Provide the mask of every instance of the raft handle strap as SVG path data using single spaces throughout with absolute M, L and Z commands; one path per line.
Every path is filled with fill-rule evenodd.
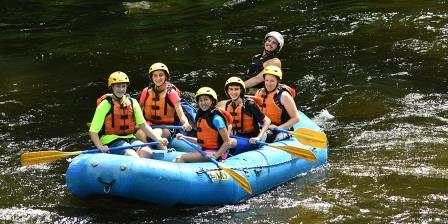
M 254 171 L 255 175 L 258 176 L 259 176 L 262 171 L 262 169 L 260 168 L 255 168 Z
M 109 183 L 101 179 L 103 178 L 99 177 L 98 178 L 98 182 L 99 182 L 103 184 L 104 184 L 104 193 L 109 194 L 111 187 L 115 182 L 116 180 L 114 179 L 110 182 Z

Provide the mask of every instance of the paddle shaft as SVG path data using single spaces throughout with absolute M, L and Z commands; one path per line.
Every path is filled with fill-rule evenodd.
M 96 147 L 92 149 L 83 151 L 77 151 L 67 152 L 54 150 L 52 151 L 41 151 L 27 152 L 21 155 L 21 165 L 29 165 L 45 163 L 53 162 L 53 161 L 71 156 L 75 156 L 80 154 L 97 153 L 102 151 Z M 121 150 L 129 148 L 146 146 L 151 145 L 159 144 L 159 142 L 149 142 L 151 143 L 146 143 L 133 145 L 129 145 L 113 147 L 109 148 L 109 151 L 114 151 Z
M 218 167 L 231 176 L 240 187 L 245 191 L 250 194 L 253 192 L 251 187 L 250 184 L 247 179 L 235 171 L 225 166 L 224 164 L 220 163 L 215 159 L 211 157 L 208 157 L 205 152 L 201 149 L 201 147 L 197 145 L 190 142 L 184 138 L 182 138 L 183 141 L 192 147 L 197 151 L 203 156 L 206 157 L 213 163 Z
M 200 147 L 200 146 L 193 143 L 192 143 L 186 139 L 184 138 L 180 139 L 182 140 L 190 146 L 194 148 L 197 151 L 204 157 L 207 157 L 211 160 L 210 161 L 217 165 L 218 165 L 218 162 L 213 157 L 209 157 L 207 155 Z
M 294 136 L 297 140 L 303 144 L 311 146 L 317 148 L 322 148 L 326 147 L 327 143 L 327 139 L 325 134 L 322 132 L 316 131 L 311 129 L 303 128 L 299 128 L 292 131 L 287 130 L 276 127 L 274 130 L 280 132 L 287 133 Z
M 301 158 L 308 160 L 312 162 L 316 162 L 318 160 L 317 159 L 313 152 L 309 150 L 300 148 L 295 146 L 286 146 L 288 145 L 282 146 L 270 144 L 264 142 L 258 141 L 256 141 L 257 144 L 264 145 L 274 148 L 282 150 L 291 154 L 296 157 Z M 247 140 L 249 140 L 248 138 L 240 136 L 232 135 L 230 137 Z
M 131 145 L 127 145 L 112 147 L 109 148 L 109 152 L 117 151 L 130 148 L 139 147 L 154 145 L 159 144 L 159 142 L 148 142 L 150 143 L 146 143 Z M 101 152 L 101 150 L 97 148 L 93 148 L 91 149 L 82 151 L 81 154 L 97 153 Z
M 276 127 L 275 126 L 274 131 L 285 133 L 288 133 L 288 135 L 291 131 L 284 129 Z
M 169 129 L 180 129 L 178 130 L 182 129 L 182 126 L 168 125 L 151 125 L 151 128 L 159 128 L 164 129 L 162 128 Z

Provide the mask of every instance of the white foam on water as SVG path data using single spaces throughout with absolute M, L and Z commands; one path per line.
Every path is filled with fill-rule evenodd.
M 122 5 L 129 9 L 150 9 L 152 5 L 149 1 L 141 1 L 139 2 L 125 2 L 121 3 L 124 4 Z
M 58 214 L 40 209 L 22 208 L 13 207 L 11 208 L 0 209 L 0 220 L 8 221 L 12 221 L 16 223 L 53 223 L 55 219 L 59 219 L 62 217 L 58 215 Z

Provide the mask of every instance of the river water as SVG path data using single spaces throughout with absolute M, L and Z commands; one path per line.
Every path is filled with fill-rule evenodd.
M 0 221 L 7 223 L 116 223 L 301 223 L 448 223 L 448 96 L 447 92 L 448 34 L 448 5 L 446 0 L 366 1 L 328 0 L 274 1 L 145 1 L 137 2 L 62 0 L 58 1 L 3 1 L 0 7 L 0 169 Z M 28 151 L 54 149 L 74 151 L 92 148 L 85 123 L 91 119 L 97 97 L 106 91 L 106 78 L 113 71 L 120 70 L 127 73 L 131 80 L 130 92 L 135 96 L 146 84 L 146 74 L 149 64 L 159 61 L 166 63 L 172 72 L 172 80 L 184 91 L 184 97 L 191 100 L 194 92 L 202 85 L 210 85 L 223 97 L 223 83 L 231 75 L 240 75 L 252 56 L 261 50 L 264 34 L 275 29 L 285 34 L 285 46 L 280 55 L 284 68 L 284 82 L 298 89 L 297 106 L 325 129 L 329 139 L 329 163 L 324 167 L 241 204 L 215 207 L 181 207 L 167 208 L 124 199 L 97 198 L 82 200 L 72 197 L 65 185 L 65 172 L 70 160 L 61 160 L 51 164 L 23 167 L 19 163 L 20 154 Z

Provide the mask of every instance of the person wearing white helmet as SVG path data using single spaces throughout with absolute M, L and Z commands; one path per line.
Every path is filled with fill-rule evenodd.
M 265 67 L 272 65 L 276 66 L 281 68 L 281 62 L 277 55 L 282 49 L 284 45 L 284 40 L 283 35 L 276 31 L 271 31 L 265 35 L 264 42 L 264 47 L 262 52 L 254 56 L 245 73 L 245 77 L 246 79 L 245 84 L 249 94 L 253 95 L 259 88 L 263 87 L 264 78 L 262 72 Z

